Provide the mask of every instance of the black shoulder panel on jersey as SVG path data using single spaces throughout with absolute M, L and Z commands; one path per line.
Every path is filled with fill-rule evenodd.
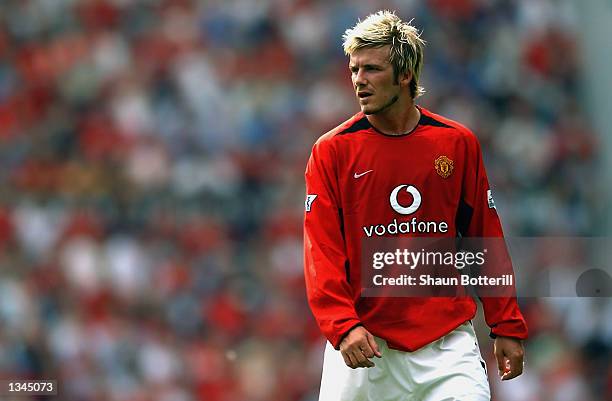
M 473 212 L 473 208 L 468 205 L 463 199 L 461 199 L 458 207 L 455 222 L 457 233 L 462 236 L 466 236 L 465 235 L 469 227 Z
M 437 127 L 454 128 L 444 123 L 433 118 L 422 113 L 419 121 L 419 125 L 428 125 Z
M 364 115 L 364 117 L 355 122 L 351 125 L 342 131 L 338 133 L 338 135 L 342 135 L 351 133 L 356 132 L 361 130 L 365 130 L 371 128 L 371 125 L 366 117 Z

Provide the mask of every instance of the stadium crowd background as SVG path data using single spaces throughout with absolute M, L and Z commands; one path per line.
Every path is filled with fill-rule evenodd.
M 359 18 L 382 7 L 393 9 L 422 29 L 427 44 L 423 81 L 427 93 L 417 103 L 468 125 L 479 135 L 498 208 L 507 236 L 585 236 L 601 234 L 598 211 L 604 206 L 591 179 L 599 170 L 599 143 L 581 100 L 581 56 L 574 11 L 569 1 L 444 0 L 371 2 L 291 0 L 200 2 L 188 0 L 3 0 L 0 9 L 0 378 L 43 378 L 59 380 L 61 400 L 252 401 L 316 401 L 324 342 L 306 305 L 302 271 L 303 172 L 310 149 L 317 137 L 357 111 L 340 37 Z M 479 322 L 481 343 L 491 374 L 495 401 L 584 401 L 612 399 L 612 306 L 609 300 L 530 298 L 521 301 L 530 326 L 526 370 L 522 378 L 500 385 L 484 323 Z

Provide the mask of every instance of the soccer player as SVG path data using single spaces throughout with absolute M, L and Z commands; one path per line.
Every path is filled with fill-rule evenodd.
M 471 323 L 476 311 L 476 302 L 469 296 L 443 297 L 361 297 L 361 242 L 371 236 L 504 237 L 491 194 L 478 140 L 468 128 L 415 104 L 415 99 L 424 92 L 418 83 L 422 65 L 424 43 L 416 29 L 389 11 L 380 11 L 359 22 L 344 34 L 344 51 L 349 57 L 349 68 L 354 89 L 361 111 L 318 139 L 313 148 L 305 173 L 307 195 L 304 227 L 305 273 L 308 301 L 319 326 L 327 341 L 319 401 L 395 400 L 442 401 L 490 400 L 486 371 Z M 517 377 L 523 370 L 523 339 L 527 338 L 527 327 L 514 296 L 481 297 L 487 323 L 490 327 L 500 376 L 505 380 Z M 439 233 L 383 231 L 389 222 L 414 221 L 438 222 Z

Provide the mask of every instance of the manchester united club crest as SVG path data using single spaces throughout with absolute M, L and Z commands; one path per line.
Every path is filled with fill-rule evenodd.
M 447 157 L 443 155 L 437 158 L 434 163 L 435 169 L 438 174 L 443 178 L 447 178 L 451 175 L 454 168 L 454 164 L 453 160 L 452 160 Z

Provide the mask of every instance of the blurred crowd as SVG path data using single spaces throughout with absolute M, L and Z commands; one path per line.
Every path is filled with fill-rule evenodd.
M 598 176 L 598 144 L 581 99 L 581 56 L 572 1 L 538 0 L 317 1 L 313 0 L 3 0 L 0 9 L 0 378 L 42 378 L 59 380 L 61 400 L 106 401 L 316 401 L 324 344 L 305 301 L 302 267 L 303 170 L 315 139 L 357 111 L 340 36 L 359 19 L 380 8 L 391 8 L 420 28 L 427 43 L 422 84 L 428 92 L 416 103 L 471 127 L 481 141 L 497 205 L 507 236 L 586 236 L 600 233 L 598 213 L 604 206 L 590 178 Z M 525 375 L 513 382 L 499 384 L 485 325 L 480 325 L 481 347 L 487 359 L 496 401 L 591 401 L 612 399 L 612 308 L 609 299 L 522 299 L 531 330 Z

